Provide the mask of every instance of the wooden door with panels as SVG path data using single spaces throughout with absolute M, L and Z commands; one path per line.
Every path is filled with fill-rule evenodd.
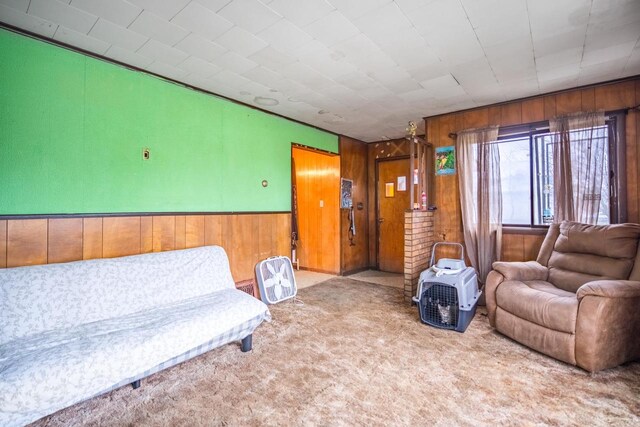
M 413 177 L 409 175 L 409 158 L 383 160 L 377 161 L 377 181 L 376 185 L 377 201 L 378 247 L 378 268 L 383 271 L 398 273 L 404 272 L 404 213 L 409 207 L 410 199 L 409 190 Z
M 338 274 L 340 270 L 340 233 L 339 226 L 340 222 L 339 211 L 340 177 L 340 156 L 295 146 L 291 149 L 295 165 L 295 177 L 297 190 L 298 226 L 297 257 L 299 261 L 300 268 L 315 271 Z

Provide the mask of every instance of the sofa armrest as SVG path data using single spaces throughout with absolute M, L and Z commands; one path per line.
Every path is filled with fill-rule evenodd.
M 483 294 L 485 298 L 485 302 L 487 310 L 488 318 L 491 326 L 495 328 L 495 315 L 497 307 L 496 294 L 497 288 L 503 283 L 505 279 L 503 275 L 499 273 L 495 270 L 492 270 L 488 275 L 485 283 L 484 290 Z
M 590 372 L 594 372 L 617 366 L 628 361 L 640 360 L 640 342 L 638 335 L 640 328 L 640 313 L 637 308 L 640 304 L 640 293 L 634 289 L 640 287 L 640 282 L 616 280 L 603 280 L 587 283 L 578 290 L 579 306 L 576 322 L 575 345 L 575 356 L 577 365 Z
M 493 269 L 501 274 L 504 278 L 504 280 L 517 280 L 521 281 L 542 280 L 547 280 L 548 274 L 548 269 L 535 261 L 529 261 L 525 262 L 493 262 Z
M 576 293 L 577 297 L 579 300 L 587 296 L 597 296 L 609 298 L 633 298 L 640 297 L 640 281 L 618 280 L 599 280 L 586 283 L 579 288 Z

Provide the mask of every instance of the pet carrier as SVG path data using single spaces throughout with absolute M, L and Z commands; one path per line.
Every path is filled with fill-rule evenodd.
M 260 294 L 262 301 L 268 304 L 273 304 L 295 297 L 297 292 L 296 284 L 291 261 L 287 256 L 274 256 L 260 262 L 256 266 L 256 275 L 259 286 Z
M 481 294 L 477 284 L 477 276 L 474 269 L 465 265 L 464 258 L 464 247 L 458 243 L 439 242 L 433 245 L 430 264 L 430 268 L 422 272 L 419 279 L 417 294 L 412 300 L 417 303 L 421 321 L 426 324 L 441 328 L 464 332 L 474 316 L 478 300 Z M 458 246 L 461 252 L 460 259 L 443 258 L 434 263 L 436 248 L 440 245 Z

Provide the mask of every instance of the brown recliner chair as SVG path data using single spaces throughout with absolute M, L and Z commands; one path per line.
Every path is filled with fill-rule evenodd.
M 486 282 L 485 293 L 490 324 L 503 334 L 533 349 L 591 372 L 613 367 L 626 362 L 640 359 L 640 224 L 623 224 L 599 226 L 564 221 L 550 226 L 536 261 L 520 262 L 495 262 Z

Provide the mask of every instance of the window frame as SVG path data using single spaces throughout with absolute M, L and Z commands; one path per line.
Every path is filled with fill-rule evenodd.
M 610 224 L 626 222 L 626 186 L 625 141 L 626 125 L 625 120 L 626 110 L 605 111 L 605 123 L 608 133 L 609 164 Z M 550 133 L 549 121 L 540 121 L 525 124 L 501 127 L 498 136 L 497 143 L 512 139 L 523 138 L 529 138 L 529 224 L 518 224 L 502 223 L 503 227 L 523 230 L 530 229 L 546 230 L 550 226 L 547 224 L 535 224 L 535 204 L 534 191 L 540 193 L 541 189 L 537 188 L 537 179 L 534 174 L 538 167 L 534 163 L 537 157 L 534 153 L 536 136 Z M 537 194 L 538 199 L 543 195 Z

